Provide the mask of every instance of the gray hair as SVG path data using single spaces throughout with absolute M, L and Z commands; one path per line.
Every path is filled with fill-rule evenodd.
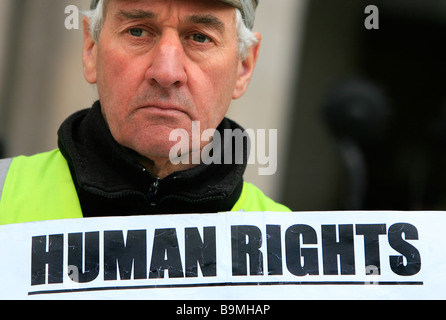
M 236 14 L 236 25 L 238 41 L 238 56 L 242 61 L 246 59 L 249 48 L 253 45 L 257 44 L 258 40 L 255 36 L 252 30 L 255 18 L 255 8 L 254 8 L 251 0 L 240 0 L 243 7 L 244 17 L 239 9 L 235 8 Z M 89 20 L 89 25 L 90 33 L 94 41 L 98 43 L 100 34 L 103 27 L 105 15 L 104 14 L 105 2 L 108 0 L 99 0 L 96 8 L 85 11 L 83 13 Z

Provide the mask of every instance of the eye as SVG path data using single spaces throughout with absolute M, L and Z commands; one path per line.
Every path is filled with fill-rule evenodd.
M 128 31 L 130 35 L 134 36 L 135 37 L 142 37 L 145 31 L 143 29 L 139 28 L 133 28 Z
M 190 37 L 195 41 L 201 43 L 206 43 L 211 41 L 211 39 L 207 36 L 203 34 L 194 34 Z

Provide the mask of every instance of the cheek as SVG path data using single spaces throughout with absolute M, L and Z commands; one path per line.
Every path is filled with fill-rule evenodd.
M 202 82 L 205 85 L 200 89 L 201 95 L 206 100 L 202 104 L 201 111 L 206 113 L 210 122 L 208 127 L 215 127 L 219 125 L 226 113 L 232 100 L 232 95 L 235 88 L 235 84 L 237 77 L 237 69 L 233 63 L 221 63 L 221 64 L 209 66 L 203 70 L 204 76 Z
M 125 123 L 125 116 L 126 112 L 124 112 L 130 98 L 130 91 L 129 86 L 132 80 L 126 72 L 127 67 L 125 61 L 118 55 L 111 50 L 103 50 L 100 54 L 101 59 L 98 62 L 98 76 L 97 87 L 99 98 L 101 102 L 102 112 L 104 118 L 116 140 L 120 141 L 124 129 L 121 123 Z M 121 79 L 127 79 L 124 81 Z
M 98 64 L 98 79 L 97 86 L 99 97 L 103 105 L 107 105 L 110 113 L 115 113 L 116 116 L 125 114 L 125 108 L 130 105 L 131 100 L 134 95 L 137 88 L 138 78 L 139 74 L 137 73 L 138 69 L 135 70 L 132 66 L 131 60 L 111 50 L 105 50 L 101 54 L 102 59 Z
M 112 50 L 103 52 L 101 56 L 102 58 L 98 65 L 99 65 L 98 72 L 98 86 L 99 94 L 103 92 L 110 95 L 110 91 L 114 91 L 124 85 L 128 84 L 131 80 L 128 73 L 128 64 L 120 55 L 114 54 Z M 124 81 L 121 79 L 127 79 Z

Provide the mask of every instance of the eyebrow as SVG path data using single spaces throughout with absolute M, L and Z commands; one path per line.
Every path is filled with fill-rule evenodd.
M 145 19 L 153 19 L 157 17 L 157 16 L 154 12 L 145 10 L 139 10 L 135 9 L 137 10 L 120 10 L 117 14 L 118 17 L 123 18 L 130 20 Z
M 224 33 L 225 29 L 225 24 L 219 19 L 213 15 L 209 14 L 203 14 L 205 15 L 198 14 L 194 14 L 196 15 L 191 15 L 186 18 L 187 23 L 204 25 L 205 26 L 215 29 L 220 33 Z M 151 20 L 155 19 L 159 16 L 152 11 L 146 10 L 140 10 L 137 9 L 133 10 L 120 10 L 117 14 L 118 18 L 123 18 L 129 20 L 141 20 L 146 19 Z
M 220 33 L 224 33 L 225 28 L 225 24 L 219 19 L 211 14 L 206 14 L 208 15 L 192 15 L 188 17 L 187 17 L 186 21 L 189 23 L 195 24 L 199 24 L 215 29 Z

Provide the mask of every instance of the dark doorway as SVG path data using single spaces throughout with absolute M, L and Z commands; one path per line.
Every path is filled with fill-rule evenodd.
M 352 209 L 375 210 L 411 210 L 446 209 L 446 48 L 443 44 L 446 39 L 446 3 L 442 0 L 378 0 L 374 3 L 379 9 L 379 30 L 367 30 L 364 25 L 366 16 L 364 9 L 371 3 L 355 0 L 311 0 L 309 4 L 302 58 L 297 76 L 298 82 L 292 115 L 293 127 L 289 148 L 289 153 L 283 202 L 294 210 L 335 210 Z M 382 97 L 375 99 L 366 93 L 364 101 L 383 101 L 389 111 L 383 135 L 371 135 L 364 139 L 353 134 L 349 137 L 360 155 L 364 172 L 360 182 L 340 151 L 342 143 L 334 134 L 323 115 L 329 93 L 348 79 L 366 83 Z M 349 201 L 356 184 L 362 186 L 363 192 L 353 206 Z M 377 123 L 374 119 L 360 123 L 363 132 L 373 130 Z
M 446 89 L 446 46 L 442 43 L 446 37 L 446 16 L 442 21 L 423 16 L 402 14 L 396 10 L 385 11 L 385 6 L 380 13 L 380 29 L 373 32 L 363 32 L 363 51 L 360 67 L 368 79 L 383 89 L 388 98 L 392 114 L 388 134 L 375 145 L 363 145 L 365 157 L 368 164 L 369 178 L 367 192 L 364 205 L 364 209 L 395 209 L 399 210 L 440 209 L 442 201 L 446 200 L 446 120 L 445 115 Z

